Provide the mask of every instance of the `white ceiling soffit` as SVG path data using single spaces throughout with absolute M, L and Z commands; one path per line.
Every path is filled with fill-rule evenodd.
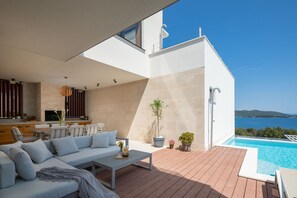
M 35 0 L 0 0 L 0 44 L 7 45 L 59 60 L 66 61 L 76 56 L 137 22 L 142 20 L 175 2 L 177 0 L 49 0 L 45 1 Z
M 35 83 L 42 82 L 50 84 L 65 85 L 79 89 L 84 89 L 84 85 L 90 90 L 98 88 L 96 83 L 100 83 L 99 88 L 107 87 L 145 79 L 145 77 L 141 76 L 92 60 L 79 55 L 68 61 L 64 62 L 54 59 L 21 50 L 16 48 L 5 46 L 0 44 L 0 79 L 9 79 L 13 78 L 17 81 L 30 82 Z M 116 78 L 117 84 L 112 80 Z M 68 79 L 64 79 L 64 75 L 68 77 Z

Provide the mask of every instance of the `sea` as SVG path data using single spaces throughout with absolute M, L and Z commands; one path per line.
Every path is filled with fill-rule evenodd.
M 235 120 L 235 128 L 251 128 L 260 129 L 268 127 L 279 127 L 289 129 L 293 129 L 297 130 L 297 118 L 252 118 L 236 117 Z

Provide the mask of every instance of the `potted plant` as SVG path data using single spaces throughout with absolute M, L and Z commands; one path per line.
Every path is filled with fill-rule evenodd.
M 179 141 L 183 142 L 182 143 L 182 150 L 185 151 L 191 151 L 191 143 L 193 142 L 194 138 L 194 133 L 189 132 L 185 132 L 181 134 L 179 138 Z
M 153 113 L 156 118 L 157 131 L 156 136 L 153 137 L 154 142 L 154 146 L 157 147 L 163 147 L 165 138 L 162 136 L 160 136 L 160 121 L 163 117 L 163 108 L 166 108 L 167 106 L 166 107 L 163 100 L 162 102 L 162 100 L 158 98 L 154 100 L 153 101 L 149 106 L 151 109 Z
M 170 141 L 169 139 L 169 148 L 172 149 L 174 148 L 175 141 L 171 139 Z
M 123 146 L 123 142 L 121 141 L 116 144 L 119 146 L 121 154 L 122 152 Z

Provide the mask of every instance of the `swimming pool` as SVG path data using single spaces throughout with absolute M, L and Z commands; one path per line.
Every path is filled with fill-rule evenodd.
M 265 140 L 261 140 L 245 138 L 232 138 L 224 143 L 226 145 L 246 147 L 257 148 L 258 150 L 258 162 L 257 169 L 258 173 L 269 175 L 275 175 L 275 171 L 280 167 L 290 168 L 293 169 L 297 169 L 297 143 L 287 142 L 283 141 Z

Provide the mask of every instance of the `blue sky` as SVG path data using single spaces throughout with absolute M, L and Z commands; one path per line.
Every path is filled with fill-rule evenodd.
M 235 77 L 235 93 L 236 109 L 240 110 L 247 109 L 271 110 L 289 113 L 297 113 L 297 0 L 251 0 L 247 1 L 239 0 L 180 0 L 180 1 L 164 10 L 164 23 L 167 24 L 167 30 L 170 36 L 164 40 L 164 46 L 167 47 L 194 38 L 198 36 L 198 27 L 201 26 L 203 32 L 214 46 Z

